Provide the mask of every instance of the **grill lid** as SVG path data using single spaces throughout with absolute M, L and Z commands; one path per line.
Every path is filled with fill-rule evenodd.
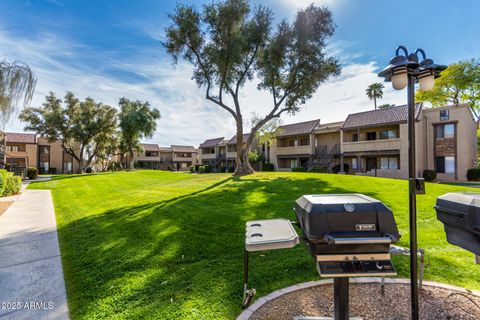
M 452 244 L 459 246 L 480 256 L 480 194 L 476 193 L 448 193 L 437 198 L 435 207 L 438 219 L 443 222 L 447 237 L 447 241 Z
M 327 241 L 330 235 L 335 235 L 340 238 L 343 234 L 349 237 L 379 237 L 388 236 L 392 238 L 392 242 L 395 242 L 400 236 L 391 210 L 380 201 L 362 194 L 321 194 L 317 195 L 304 195 L 296 201 L 295 210 L 298 221 L 308 240 L 313 241 Z

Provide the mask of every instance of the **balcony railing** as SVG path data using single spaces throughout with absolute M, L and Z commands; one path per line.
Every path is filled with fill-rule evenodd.
M 344 142 L 342 145 L 342 151 L 345 152 L 370 151 L 378 151 L 385 150 L 400 149 L 401 145 L 401 138 L 396 138 L 394 139 L 370 140 L 363 141 L 349 142 Z
M 136 161 L 160 161 L 160 157 L 158 156 L 140 156 L 136 158 Z
M 214 159 L 216 158 L 216 154 L 214 153 L 209 153 L 205 154 L 201 154 L 201 159 L 208 160 Z
M 310 145 L 306 145 L 306 146 L 278 147 L 276 151 L 277 155 L 295 155 L 306 154 L 310 154 L 312 153 L 312 149 Z

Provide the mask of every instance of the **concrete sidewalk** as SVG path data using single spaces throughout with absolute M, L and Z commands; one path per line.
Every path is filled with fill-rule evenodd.
M 65 287 L 56 227 L 56 223 L 50 190 L 24 190 L 22 194 L 0 218 L 0 320 L 11 319 L 69 319 Z

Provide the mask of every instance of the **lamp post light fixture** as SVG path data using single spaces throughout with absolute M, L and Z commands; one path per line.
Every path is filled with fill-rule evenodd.
M 434 79 L 440 77 L 440 72 L 446 69 L 446 66 L 435 64 L 432 59 L 427 59 L 424 49 L 419 49 L 409 54 L 405 46 L 398 46 L 395 52 L 395 56 L 390 60 L 389 65 L 377 75 L 384 78 L 386 82 L 392 82 L 393 89 L 401 90 L 407 87 L 408 107 L 408 135 L 409 149 L 408 153 L 409 159 L 408 163 L 409 179 L 409 217 L 410 239 L 410 254 L 411 320 L 419 320 L 418 296 L 417 253 L 416 206 L 416 194 L 424 193 L 424 180 L 416 177 L 415 132 L 415 123 L 416 111 L 414 98 L 415 94 L 415 83 L 418 82 L 420 91 L 427 91 L 432 89 L 434 85 Z M 420 53 L 423 59 L 419 62 L 418 53 Z M 399 53 L 403 50 L 403 56 Z

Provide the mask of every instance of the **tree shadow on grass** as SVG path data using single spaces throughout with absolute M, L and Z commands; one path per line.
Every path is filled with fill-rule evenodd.
M 304 194 L 325 193 L 343 193 L 356 191 L 332 186 L 318 178 L 294 179 L 283 177 L 256 179 L 232 177 L 221 181 L 195 193 L 152 203 L 131 206 L 106 211 L 99 215 L 83 217 L 59 227 L 59 234 L 68 293 L 70 311 L 73 317 L 87 319 L 100 317 L 167 319 L 232 319 L 241 311 L 243 258 L 245 222 L 254 219 L 279 218 L 295 219 L 292 210 L 295 200 Z M 252 255 L 251 284 L 258 289 L 260 296 L 279 288 L 299 282 L 318 278 L 312 260 L 302 245 L 292 249 L 266 252 Z

